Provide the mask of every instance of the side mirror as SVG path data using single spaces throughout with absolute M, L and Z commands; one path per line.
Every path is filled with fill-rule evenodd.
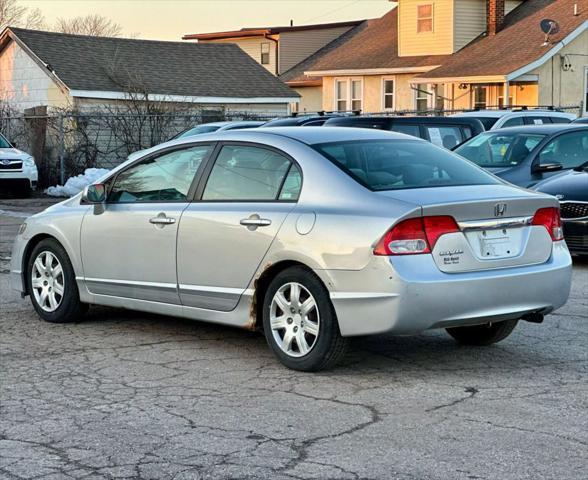
M 537 173 L 550 172 L 558 171 L 563 169 L 563 165 L 559 163 L 545 163 L 543 164 L 539 164 L 535 166 L 534 171 L 535 172 Z
M 82 201 L 92 204 L 100 204 L 105 202 L 106 198 L 106 184 L 93 184 L 85 187 L 82 196 Z

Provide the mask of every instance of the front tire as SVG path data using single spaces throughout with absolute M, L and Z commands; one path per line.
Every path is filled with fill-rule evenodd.
M 335 312 L 330 300 L 328 291 L 314 274 L 301 267 L 291 267 L 279 273 L 270 283 L 264 298 L 263 309 L 263 326 L 266 339 L 272 351 L 287 368 L 303 371 L 316 371 L 332 367 L 344 356 L 349 340 L 341 336 Z
M 51 323 L 69 323 L 77 320 L 87 311 L 87 305 L 80 302 L 75 275 L 70 259 L 61 245 L 55 239 L 45 239 L 38 243 L 34 248 L 28 261 L 27 272 L 28 290 L 30 294 L 32 304 L 40 318 Z
M 447 328 L 446 331 L 459 343 L 464 345 L 483 346 L 487 346 L 502 341 L 510 335 L 518 323 L 518 319 L 480 325 L 465 327 L 461 327 Z

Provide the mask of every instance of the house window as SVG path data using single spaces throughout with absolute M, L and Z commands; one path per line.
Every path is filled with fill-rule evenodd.
M 394 110 L 394 79 L 383 79 L 383 106 L 385 110 Z
M 475 109 L 485 109 L 487 105 L 487 90 L 485 86 L 478 86 L 473 86 L 473 105 Z
M 417 33 L 432 32 L 433 30 L 433 4 L 423 4 L 417 6 Z
M 351 80 L 351 109 L 354 111 L 360 111 L 362 108 L 362 80 Z
M 269 65 L 270 63 L 270 43 L 266 42 L 265 43 L 261 43 L 261 64 L 264 65 Z
M 336 109 L 339 111 L 347 111 L 347 80 L 336 80 L 335 87 L 336 85 Z
M 429 101 L 430 93 L 428 88 L 424 85 L 417 85 L 415 92 L 415 108 L 418 113 L 422 113 L 426 112 L 429 108 Z

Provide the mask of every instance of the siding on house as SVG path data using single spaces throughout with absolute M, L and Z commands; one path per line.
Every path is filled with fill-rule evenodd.
M 574 41 L 567 45 L 548 61 L 530 73 L 539 75 L 539 104 L 544 105 L 572 106 L 584 101 L 586 94 L 585 89 L 588 64 L 588 30 L 577 37 Z M 562 62 L 569 62 L 572 66 L 567 72 L 562 69 Z
M 50 77 L 16 42 L 12 41 L 4 50 L 0 56 L 0 100 L 8 102 L 10 106 L 20 111 L 30 107 L 43 106 L 63 107 L 69 104 L 69 96 L 63 92 L 59 88 Z
M 199 40 L 198 43 L 233 43 L 240 47 L 240 48 L 257 62 L 261 64 L 261 43 L 270 43 L 270 53 L 269 64 L 262 65 L 264 67 L 271 73 L 275 75 L 277 71 L 276 58 L 276 42 L 269 38 L 265 38 L 260 36 L 261 37 L 234 38 L 209 40 Z
M 398 38 L 399 56 L 444 55 L 454 53 L 453 30 L 453 0 L 401 0 L 398 6 Z M 433 4 L 433 31 L 417 33 L 417 6 L 424 4 Z
M 298 105 L 292 105 L 292 110 L 300 112 L 316 112 L 323 110 L 322 95 L 322 86 L 314 86 L 310 87 L 295 87 L 292 89 L 302 96 Z
M 453 40 L 454 44 L 453 48 L 455 52 L 463 47 L 486 30 L 486 1 L 482 0 L 453 0 L 454 4 Z M 506 0 L 505 5 L 505 14 L 507 14 L 520 4 L 522 0 Z
M 279 74 L 285 72 L 326 45 L 351 29 L 351 26 L 334 28 L 294 31 L 284 31 L 279 34 Z

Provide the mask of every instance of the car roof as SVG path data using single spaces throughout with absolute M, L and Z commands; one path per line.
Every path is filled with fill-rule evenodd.
M 365 140 L 376 140 L 407 139 L 412 141 L 425 142 L 418 138 L 394 132 L 373 129 L 357 128 L 346 128 L 322 126 L 316 127 L 272 127 L 252 129 L 220 131 L 198 135 L 197 141 L 240 141 L 263 142 L 264 138 L 268 138 L 277 136 L 292 139 L 310 145 L 335 142 Z M 185 143 L 191 141 L 195 141 L 194 137 L 186 137 L 171 141 L 175 143 Z
M 467 112 L 463 112 L 452 115 L 452 117 L 476 117 L 499 118 L 504 116 L 513 114 L 527 116 L 525 115 L 561 116 L 568 117 L 573 115 L 565 112 L 561 112 L 550 110 L 534 109 L 536 110 L 479 110 Z
M 527 133 L 531 134 L 533 133 L 549 135 L 569 130 L 588 130 L 588 125 L 584 124 L 577 124 L 571 123 L 565 124 L 559 123 L 557 124 L 527 125 L 502 128 L 485 132 L 484 134 L 518 133 Z
M 357 123 L 368 123 L 374 121 L 388 121 L 398 123 L 429 123 L 450 124 L 463 123 L 470 124 L 479 121 L 475 118 L 462 118 L 454 117 L 432 116 L 373 116 L 359 117 L 336 117 L 328 119 L 328 124 Z

